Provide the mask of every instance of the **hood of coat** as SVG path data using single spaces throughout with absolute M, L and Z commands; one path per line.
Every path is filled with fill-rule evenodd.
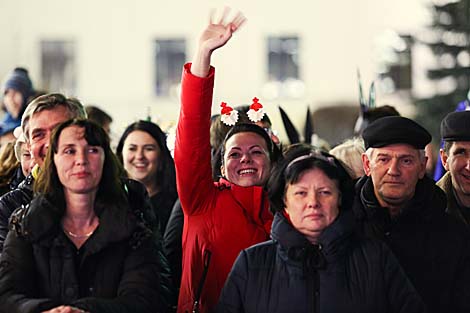
M 44 196 L 38 194 L 29 205 L 24 207 L 21 220 L 19 221 L 22 234 L 32 242 L 40 242 L 40 244 L 49 246 L 54 244 L 58 244 L 58 238 L 64 238 L 61 223 L 62 216 L 57 208 Z M 93 235 L 88 246 L 89 251 L 98 250 L 102 247 L 111 243 L 121 241 L 132 236 L 138 226 L 135 216 L 128 210 L 119 206 L 107 207 L 97 211 L 101 212 L 99 216 L 100 223 Z
M 282 213 L 277 212 L 274 217 L 271 234 L 272 239 L 278 242 L 281 257 L 295 261 L 300 261 L 308 255 L 313 255 L 319 259 L 323 258 L 326 263 L 333 263 L 340 258 L 349 250 L 352 237 L 354 233 L 354 219 L 351 210 L 341 210 L 340 213 L 333 223 L 326 228 L 319 237 L 318 245 L 314 245 L 309 242 L 304 235 L 295 229 Z M 323 263 L 320 259 L 318 262 Z
M 395 222 L 402 221 L 412 222 L 415 220 L 429 220 L 434 218 L 438 215 L 445 214 L 446 206 L 446 197 L 444 193 L 440 188 L 436 186 L 433 180 L 426 176 L 419 180 L 416 186 L 415 195 L 403 209 L 401 214 L 393 219 Z M 355 188 L 359 203 L 356 203 L 353 208 L 355 214 L 359 219 L 376 220 L 380 220 L 384 223 L 390 223 L 392 219 L 389 214 L 387 209 L 380 206 L 374 192 L 372 180 L 369 176 L 363 176 L 356 184 Z

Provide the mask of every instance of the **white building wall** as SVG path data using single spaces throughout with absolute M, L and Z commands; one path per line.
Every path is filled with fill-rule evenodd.
M 360 68 L 365 86 L 374 78 L 375 66 L 373 49 L 375 39 L 388 28 L 413 34 L 423 28 L 429 19 L 426 0 L 343 0 L 329 1 L 307 0 L 274 1 L 260 0 L 243 0 L 222 2 L 213 0 L 184 1 L 140 0 L 40 0 L 0 0 L 0 27 L 2 35 L 0 43 L 0 78 L 17 65 L 26 66 L 37 86 L 40 78 L 40 55 L 39 44 L 41 39 L 75 39 L 77 46 L 78 83 L 77 96 L 85 103 L 94 103 L 108 111 L 114 118 L 113 130 L 117 135 L 129 123 L 146 116 L 149 106 L 154 120 L 166 127 L 177 120 L 179 106 L 178 97 L 159 98 L 154 95 L 154 70 L 153 45 L 156 38 L 182 37 L 187 39 L 188 59 L 193 55 L 198 35 L 205 25 L 211 8 L 219 8 L 226 4 L 245 13 L 248 21 L 226 48 L 215 53 L 213 63 L 216 67 L 214 113 L 222 99 L 235 105 L 249 102 L 254 96 L 258 96 L 271 115 L 277 129 L 283 128 L 275 105 L 282 104 L 301 131 L 304 122 L 307 104 L 313 108 L 333 103 L 346 102 L 357 103 L 356 67 Z M 267 60 L 265 39 L 269 35 L 284 35 L 299 34 L 301 42 L 301 75 L 306 87 L 304 95 L 298 99 L 262 99 L 261 92 L 267 78 Z M 382 98 L 378 95 L 379 105 Z

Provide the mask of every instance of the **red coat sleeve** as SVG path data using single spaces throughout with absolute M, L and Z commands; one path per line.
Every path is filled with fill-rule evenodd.
M 174 153 L 177 183 L 179 197 L 184 213 L 188 215 L 200 214 L 212 207 L 211 203 L 215 200 L 215 188 L 212 180 L 210 134 L 210 121 L 215 70 L 212 66 L 207 77 L 203 78 L 192 75 L 190 71 L 191 64 L 189 63 L 184 66 L 182 77 L 181 108 L 176 134 L 175 152 Z

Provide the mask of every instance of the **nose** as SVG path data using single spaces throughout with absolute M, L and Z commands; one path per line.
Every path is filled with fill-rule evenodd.
M 77 152 L 76 157 L 76 164 L 79 165 L 84 165 L 88 163 L 88 157 L 86 152 Z
M 469 156 L 466 160 L 466 164 L 465 169 L 468 169 L 466 170 L 470 171 L 470 158 Z
M 252 161 L 250 153 L 244 153 L 241 158 L 240 162 L 245 163 L 250 163 Z
M 136 157 L 139 159 L 143 159 L 144 157 L 144 149 L 142 148 L 138 148 L 136 152 Z
M 318 208 L 319 206 L 319 201 L 318 201 L 316 193 L 313 193 L 313 194 L 309 196 L 308 201 L 308 208 Z
M 400 174 L 399 165 L 399 160 L 395 158 L 392 158 L 390 165 L 388 169 L 388 174 L 391 175 L 396 176 Z

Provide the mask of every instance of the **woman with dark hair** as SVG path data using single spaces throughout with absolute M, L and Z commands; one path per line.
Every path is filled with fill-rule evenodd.
M 236 257 L 241 250 L 251 245 L 268 239 L 273 215 L 269 212 L 267 197 L 263 188 L 270 174 L 271 166 L 276 159 L 273 143 L 265 130 L 253 124 L 245 124 L 235 125 L 227 134 L 223 144 L 221 172 L 222 177 L 217 184 L 212 181 L 210 135 L 210 121 L 214 80 L 214 68 L 210 66 L 212 52 L 225 45 L 235 30 L 242 25 L 245 19 L 242 14 L 237 14 L 231 22 L 224 24 L 224 17 L 218 22 L 210 23 L 200 37 L 198 50 L 194 62 L 184 66 L 182 82 L 181 109 L 176 135 L 175 160 L 179 196 L 184 215 L 182 276 L 178 306 L 178 312 L 213 312 L 226 278 Z M 228 9 L 224 16 L 228 16 Z
M 116 150 L 118 158 L 122 163 L 129 177 L 143 183 L 150 197 L 151 203 L 155 213 L 159 221 L 159 231 L 163 235 L 173 206 L 177 198 L 175 170 L 174 162 L 170 152 L 166 144 L 166 136 L 159 126 L 151 122 L 145 121 L 139 121 L 129 125 L 125 130 L 120 139 Z
M 275 167 L 268 183 L 271 208 L 275 213 L 271 234 L 272 240 L 251 247 L 241 252 L 226 282 L 219 301 L 218 312 L 364 312 L 407 312 L 424 312 L 424 305 L 390 250 L 381 242 L 358 238 L 354 231 L 354 220 L 351 209 L 354 194 L 352 180 L 339 161 L 327 153 L 315 150 L 310 145 L 293 145 L 285 154 L 285 159 Z
M 34 186 L 36 196 L 28 206 L 24 206 L 12 215 L 10 228 L 0 260 L 0 312 L 71 312 L 153 312 L 165 310 L 160 292 L 160 262 L 159 253 L 152 234 L 130 202 L 130 185 L 124 185 L 120 179 L 120 166 L 109 146 L 109 138 L 101 127 L 88 120 L 69 120 L 59 125 L 53 132 L 45 163 Z

